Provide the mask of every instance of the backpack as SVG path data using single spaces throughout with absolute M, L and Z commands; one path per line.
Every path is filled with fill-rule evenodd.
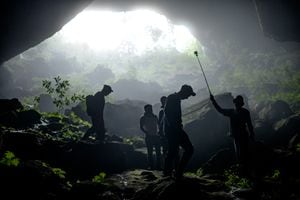
M 87 96 L 86 97 L 86 110 L 88 115 L 91 116 L 95 113 L 95 107 L 96 99 L 94 95 L 89 95 Z

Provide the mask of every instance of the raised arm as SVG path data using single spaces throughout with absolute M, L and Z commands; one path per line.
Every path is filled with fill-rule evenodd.
M 224 109 L 219 106 L 214 98 L 214 96 L 212 95 L 210 95 L 210 99 L 212 103 L 218 112 L 226 116 L 229 116 L 230 114 L 230 110 L 228 109 Z

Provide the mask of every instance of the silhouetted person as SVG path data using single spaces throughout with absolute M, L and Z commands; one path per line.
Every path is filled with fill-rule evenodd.
M 145 142 L 147 147 L 148 159 L 148 164 L 150 169 L 154 169 L 153 160 L 153 147 L 155 148 L 156 154 L 156 168 L 159 169 L 161 168 L 161 159 L 160 138 L 158 134 L 158 120 L 157 116 L 153 114 L 153 112 L 152 105 L 148 104 L 144 106 L 144 111 L 145 111 L 143 115 L 140 119 L 140 128 L 145 134 Z
M 241 166 L 243 168 L 247 166 L 249 137 L 253 139 L 254 139 L 254 133 L 250 115 L 250 113 L 247 109 L 243 107 L 244 103 L 243 97 L 241 95 L 235 96 L 237 97 L 233 99 L 234 106 L 235 104 L 235 109 L 224 109 L 219 106 L 215 100 L 213 95 L 211 95 L 210 98 L 213 104 L 217 111 L 226 116 L 230 118 L 231 131 L 231 135 L 234 139 L 234 143 L 236 155 L 238 162 Z
M 92 127 L 87 131 L 83 138 L 83 139 L 87 139 L 91 134 L 96 133 L 96 140 L 101 141 L 105 140 L 105 133 L 106 131 L 104 121 L 103 114 L 105 103 L 105 96 L 109 95 L 112 91 L 113 92 L 112 88 L 108 85 L 104 85 L 102 90 L 98 92 L 93 96 L 90 97 L 90 99 L 87 99 L 87 113 L 91 118 L 92 123 Z
M 164 130 L 168 143 L 168 147 L 167 156 L 165 162 L 164 172 L 164 176 L 171 176 L 173 168 L 174 163 L 178 155 L 180 145 L 184 150 L 183 155 L 177 167 L 175 175 L 176 178 L 181 178 L 186 165 L 191 157 L 193 153 L 194 149 L 190 141 L 188 136 L 183 129 L 182 120 L 181 104 L 181 100 L 183 100 L 196 95 L 193 91 L 192 87 L 188 85 L 183 85 L 178 93 L 174 93 L 168 96 L 164 110 Z
M 163 150 L 163 154 L 165 158 L 166 157 L 167 147 L 167 142 L 164 132 L 163 124 L 164 118 L 163 120 L 164 116 L 164 109 L 166 102 L 167 98 L 166 96 L 162 96 L 160 99 L 161 104 L 161 108 L 159 112 L 158 122 L 159 124 L 159 133 L 161 140 L 161 145 Z

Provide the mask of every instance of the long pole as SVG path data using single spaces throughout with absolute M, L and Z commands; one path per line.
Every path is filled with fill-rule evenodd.
M 207 80 L 206 77 L 206 75 L 205 74 L 202 66 L 198 56 L 198 52 L 196 51 L 194 51 L 195 56 L 196 56 L 200 67 L 202 71 L 202 73 L 204 77 L 208 90 L 210 95 L 212 94 Z

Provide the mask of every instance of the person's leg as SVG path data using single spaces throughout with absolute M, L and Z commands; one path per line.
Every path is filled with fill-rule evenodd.
M 104 141 L 105 137 L 105 132 L 104 121 L 101 117 L 97 119 L 96 124 L 96 139 L 99 141 Z
M 240 157 L 240 142 L 239 138 L 235 137 L 237 138 L 234 138 L 234 146 L 237 163 L 238 161 L 239 165 L 241 160 Z
M 89 136 L 96 132 L 96 128 L 95 128 L 97 123 L 96 122 L 96 118 L 95 117 L 91 117 L 92 125 L 92 127 L 88 129 L 86 133 L 84 134 L 83 138 L 84 140 L 89 138 Z
M 240 146 L 240 159 L 241 171 L 243 175 L 248 175 L 248 163 L 249 165 L 248 160 L 248 155 L 249 157 L 248 152 L 249 154 L 248 149 L 248 136 L 244 136 L 242 137 L 241 137 L 239 142 Z
M 161 140 L 162 150 L 164 159 L 166 157 L 167 153 L 167 148 L 168 150 L 167 144 L 167 140 L 164 136 Z
M 183 131 L 182 131 L 180 139 L 180 146 L 183 148 L 184 152 L 180 161 L 177 169 L 176 176 L 178 178 L 182 177 L 184 170 L 188 162 L 193 154 L 194 150 L 194 148 L 187 134 Z
M 156 138 L 155 144 L 156 158 L 156 169 L 160 170 L 161 168 L 161 145 L 159 136 L 155 136 Z
M 174 160 L 178 154 L 179 148 L 179 142 L 178 138 L 177 138 L 173 136 L 171 137 L 167 137 L 168 144 L 168 148 L 167 155 L 165 160 L 164 171 L 164 175 L 166 176 L 170 176 L 172 172 L 173 168 Z
M 146 136 L 145 141 L 147 149 L 147 153 L 148 167 L 151 169 L 153 169 L 153 144 L 150 137 L 148 136 Z

